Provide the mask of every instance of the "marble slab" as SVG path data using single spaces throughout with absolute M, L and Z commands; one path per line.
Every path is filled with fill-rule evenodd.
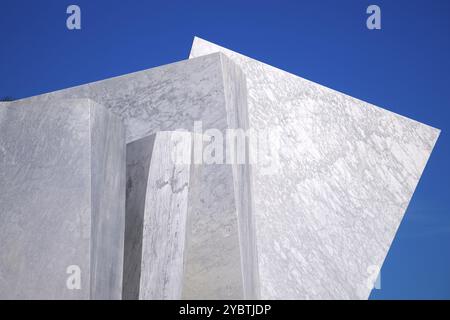
M 223 54 L 218 53 L 194 59 L 182 61 L 159 67 L 33 97 L 22 100 L 30 104 L 64 98 L 90 98 L 122 118 L 126 128 L 126 143 L 132 142 L 160 131 L 188 130 L 195 131 L 194 125 L 196 121 L 201 121 L 202 131 L 216 129 L 223 133 L 230 127 L 230 114 L 235 114 L 246 109 L 246 97 L 245 78 L 240 70 Z M 183 293 L 183 297 L 189 299 L 213 299 L 244 298 L 244 291 L 242 266 L 247 266 L 241 260 L 241 252 L 238 227 L 239 208 L 236 204 L 233 175 L 233 166 L 221 163 L 206 165 L 195 203 L 191 233 L 186 242 L 187 255 Z
M 189 57 L 195 58 L 216 52 L 222 52 L 243 70 L 247 80 L 249 127 L 259 132 L 271 130 L 276 152 L 264 153 L 257 163 L 250 166 L 250 215 L 254 218 L 256 245 L 250 247 L 254 273 L 258 274 L 256 289 L 258 296 L 264 299 L 367 299 L 378 271 L 382 265 L 439 134 L 439 130 L 304 79 L 196 37 Z
M 124 278 L 124 299 L 140 299 L 144 300 L 161 299 L 181 299 L 183 287 L 184 269 L 184 258 L 188 211 L 189 205 L 189 192 L 193 190 L 191 175 L 195 175 L 194 165 L 191 161 L 193 140 L 191 133 L 181 132 L 158 132 L 158 133 L 135 141 L 127 145 L 127 185 Z M 185 158 L 177 160 L 176 155 Z
M 120 299 L 122 290 L 123 240 L 125 217 L 125 130 L 121 120 L 93 101 L 86 99 L 56 100 L 36 102 L 18 101 L 0 106 L 0 299 Z M 74 280 L 79 275 L 79 281 Z
M 122 296 L 124 300 L 139 300 L 140 281 L 142 258 L 142 245 L 143 235 L 144 217 L 146 210 L 148 211 L 152 208 L 146 204 L 147 186 L 150 165 L 156 134 L 154 134 L 127 144 L 127 161 L 126 178 L 127 182 L 126 191 L 126 214 L 125 233 L 123 279 L 123 294 Z

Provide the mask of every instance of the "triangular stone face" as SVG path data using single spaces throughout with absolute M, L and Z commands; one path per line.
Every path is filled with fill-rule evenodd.
M 372 283 L 381 267 L 439 134 L 438 130 L 291 74 L 196 37 L 189 57 L 193 58 L 216 52 L 222 52 L 242 69 L 247 79 L 249 127 L 257 131 L 272 130 L 277 138 L 276 150 L 262 162 L 252 166 L 251 184 L 252 214 L 255 220 L 256 249 L 253 272 L 260 276 L 256 288 L 262 299 L 368 299 Z M 268 172 L 267 164 L 272 165 Z

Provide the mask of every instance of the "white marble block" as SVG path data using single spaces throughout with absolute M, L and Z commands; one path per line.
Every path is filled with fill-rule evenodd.
M 262 154 L 260 161 L 250 166 L 249 216 L 254 218 L 256 244 L 248 246 L 256 284 L 256 295 L 264 299 L 367 299 L 371 291 L 371 284 L 384 260 L 439 134 L 438 130 L 291 74 L 196 37 L 189 57 L 194 58 L 216 52 L 223 53 L 242 69 L 247 80 L 249 128 L 260 132 L 268 129 L 275 141 L 271 144 L 277 150 Z
M 127 145 L 127 187 L 124 275 L 124 299 L 181 299 L 182 295 L 184 270 L 184 257 L 189 201 L 189 196 L 195 172 L 191 159 L 192 155 L 192 134 L 184 132 L 158 132 L 158 133 L 135 141 Z
M 23 100 L 30 104 L 64 98 L 89 98 L 101 104 L 123 119 L 126 129 L 126 139 L 128 143 L 161 131 L 172 131 L 182 129 L 194 132 L 194 122 L 201 121 L 202 130 L 217 129 L 223 133 L 231 126 L 241 126 L 242 120 L 237 120 L 246 109 L 246 95 L 245 78 L 240 70 L 222 54 L 217 53 L 195 59 L 187 60 L 159 67 L 33 97 Z M 194 203 L 191 234 L 186 243 L 186 249 L 189 253 L 186 262 L 183 297 L 190 299 L 211 299 L 244 298 L 243 267 L 252 272 L 241 259 L 245 259 L 246 255 L 241 255 L 238 226 L 239 209 L 235 196 L 233 169 L 232 165 L 219 163 L 207 165 L 202 176 L 197 198 Z
M 120 299 L 122 290 L 123 240 L 125 217 L 125 129 L 120 118 L 114 115 L 101 106 L 88 99 L 56 100 L 30 103 L 26 100 L 13 102 L 0 106 L 0 299 Z

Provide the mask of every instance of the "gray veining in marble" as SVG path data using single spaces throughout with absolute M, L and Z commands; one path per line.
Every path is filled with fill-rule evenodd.
M 20 101 L 12 102 L 0 107 L 0 299 L 121 299 L 121 293 L 123 237 L 125 214 L 125 131 L 121 120 L 99 105 L 87 99 L 59 100 L 35 102 Z M 81 289 L 69 289 L 65 283 L 71 275 L 67 273 L 67 267 L 77 265 L 81 272 Z
M 268 174 L 263 165 L 251 165 L 250 209 L 255 221 L 256 246 L 250 246 L 256 253 L 256 258 L 260 297 L 266 299 L 367 299 L 371 290 L 372 268 L 381 267 L 439 134 L 438 130 L 288 73 L 195 37 L 190 58 L 218 52 L 224 53 L 243 70 L 247 79 L 249 127 L 258 131 L 272 128 L 281 130 L 275 171 Z
M 242 96 L 233 98 L 233 87 L 245 87 L 245 79 L 240 70 L 232 65 L 224 55 L 218 53 L 194 59 L 187 60 L 155 68 L 29 98 L 22 100 L 30 103 L 65 98 L 90 98 L 121 117 L 125 123 L 127 142 L 131 142 L 160 131 L 186 130 L 193 131 L 194 121 L 202 121 L 203 130 L 214 128 L 224 132 L 229 126 L 228 111 L 246 109 L 246 101 Z M 192 229 L 186 243 L 187 259 L 183 293 L 184 298 L 199 299 L 204 298 L 211 299 L 244 298 L 243 277 L 238 226 L 238 210 L 235 197 L 232 165 L 212 164 L 203 172 L 192 219 Z
M 189 191 L 191 187 L 191 175 L 195 175 L 194 166 L 191 161 L 192 153 L 192 134 L 183 132 L 161 132 L 133 142 L 127 145 L 127 208 L 126 251 L 124 287 L 124 299 L 181 299 L 182 295 L 184 270 L 184 259 Z M 174 161 L 174 154 L 181 154 L 187 157 L 187 161 Z
M 224 55 L 218 53 L 194 59 L 181 61 L 166 65 L 65 89 L 23 99 L 30 103 L 55 99 L 70 98 L 89 98 L 105 107 L 123 119 L 126 129 L 128 143 L 155 133 L 159 131 L 170 131 L 182 129 L 193 131 L 194 121 L 202 120 L 204 129 L 212 128 L 227 129 L 226 121 L 223 71 L 222 60 L 227 59 Z
M 139 295 L 142 253 L 142 246 L 144 219 L 144 215 L 146 210 L 146 199 L 148 178 L 149 170 L 156 133 L 147 137 L 132 142 L 127 145 L 127 161 L 126 177 L 127 181 L 126 192 L 126 212 L 125 235 L 123 285 L 123 300 L 135 300 L 139 299 Z

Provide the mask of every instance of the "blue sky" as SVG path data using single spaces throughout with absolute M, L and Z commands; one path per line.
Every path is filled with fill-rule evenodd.
M 0 0 L 0 95 L 21 98 L 186 59 L 195 35 L 332 88 L 441 129 L 442 133 L 420 182 L 382 269 L 381 290 L 372 291 L 371 299 L 450 299 L 450 172 L 449 166 L 450 92 L 450 0 L 385 1 L 343 0 L 273 1 L 257 0 L 200 1 L 76 0 L 71 1 L 55 0 Z M 82 30 L 70 31 L 66 28 L 66 7 L 71 4 L 80 5 L 82 13 Z M 369 31 L 366 27 L 366 7 L 371 4 L 380 5 L 382 14 L 382 30 Z

